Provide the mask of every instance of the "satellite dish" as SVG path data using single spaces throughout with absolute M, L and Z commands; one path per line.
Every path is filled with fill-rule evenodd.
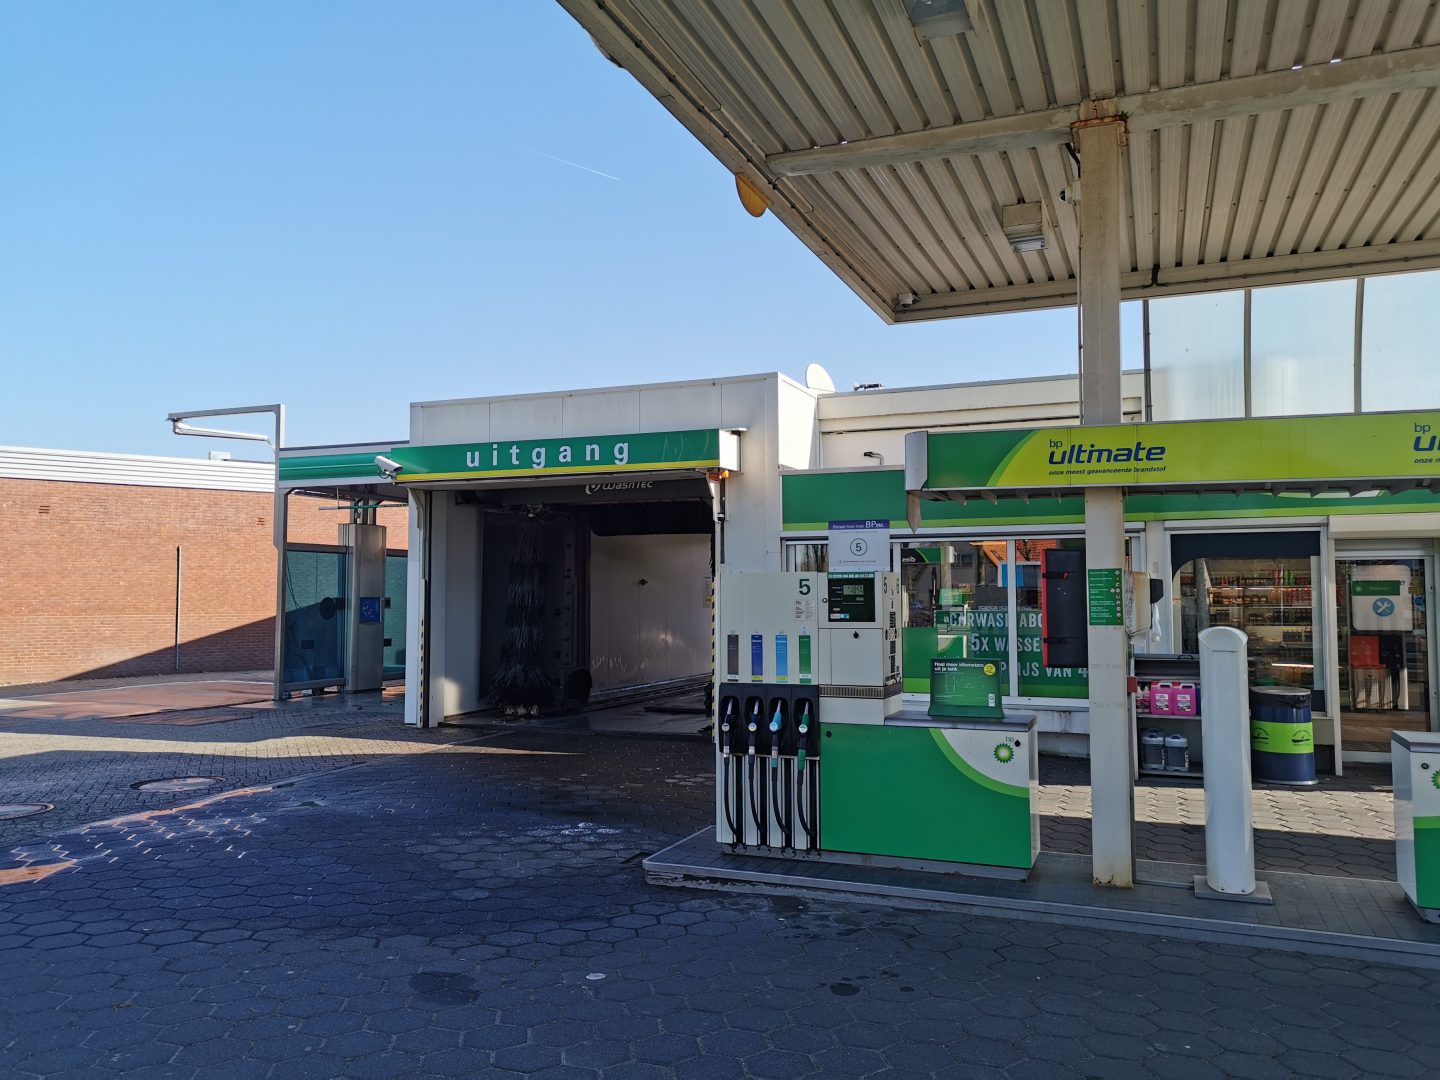
M 835 393 L 835 387 L 832 377 L 820 363 L 810 363 L 807 367 L 805 374 L 805 383 L 807 388 L 824 393 Z

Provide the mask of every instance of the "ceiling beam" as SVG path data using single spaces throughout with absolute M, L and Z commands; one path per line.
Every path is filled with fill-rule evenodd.
M 1258 113 L 1394 93 L 1419 88 L 1440 86 L 1440 45 L 1383 53 L 1336 62 L 1118 97 L 1102 111 L 1126 117 L 1131 132 L 1253 115 Z M 1092 112 L 1091 103 L 982 120 L 923 131 L 905 133 L 768 155 L 765 165 L 782 176 L 800 176 L 918 161 L 938 157 L 1004 152 L 1069 142 L 1071 126 Z
M 1148 270 L 1122 274 L 1121 300 L 1162 299 L 1166 297 L 1306 281 L 1315 281 L 1440 268 L 1440 240 L 1432 239 L 1377 246 L 1255 258 L 1233 263 L 1223 262 L 1162 270 L 1154 283 Z M 1077 302 L 1074 278 L 1023 285 L 1014 285 L 922 296 L 914 305 L 895 312 L 895 322 L 920 322 L 943 318 L 1074 306 Z

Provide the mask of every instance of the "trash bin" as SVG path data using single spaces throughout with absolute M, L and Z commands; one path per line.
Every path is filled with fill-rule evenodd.
M 1250 691 L 1252 770 L 1252 780 L 1301 786 L 1317 785 L 1311 706 L 1311 691 L 1299 687 L 1281 686 L 1251 686 Z

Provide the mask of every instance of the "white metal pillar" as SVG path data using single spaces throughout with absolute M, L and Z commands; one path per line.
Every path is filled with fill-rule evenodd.
M 1081 168 L 1080 196 L 1077 206 L 1080 240 L 1079 299 L 1081 332 L 1080 401 L 1082 423 L 1089 425 L 1122 423 L 1120 327 L 1121 229 L 1120 168 L 1126 129 L 1122 119 L 1099 117 L 1074 125 L 1073 137 Z M 1128 696 L 1128 640 L 1125 626 L 1091 626 L 1088 630 L 1088 652 L 1093 878 L 1098 884 L 1130 888 L 1134 882 L 1133 824 L 1134 816 L 1133 758 L 1135 741 Z M 1091 488 L 1085 491 L 1086 570 L 1125 567 L 1123 494 L 1119 489 Z

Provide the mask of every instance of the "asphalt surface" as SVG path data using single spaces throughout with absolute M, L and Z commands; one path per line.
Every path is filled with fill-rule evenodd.
M 711 799 L 708 747 L 692 742 L 520 729 L 471 745 L 383 756 L 282 788 L 259 788 L 173 813 L 155 809 L 20 847 L 3 866 L 38 878 L 0 885 L 0 1059 L 8 1076 L 282 1077 L 786 1077 L 1131 1078 L 1426 1076 L 1440 1050 L 1436 972 L 916 910 L 691 892 L 646 884 L 638 861 L 707 821 Z

